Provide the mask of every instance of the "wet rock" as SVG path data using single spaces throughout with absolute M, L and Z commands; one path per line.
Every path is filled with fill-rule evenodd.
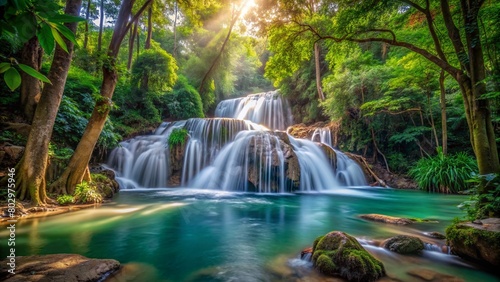
M 446 236 L 444 234 L 437 232 L 433 231 L 435 232 L 424 232 L 423 234 L 428 237 L 438 239 L 446 239 Z
M 99 281 L 108 274 L 118 269 L 120 265 L 118 261 L 110 259 L 91 259 L 75 254 L 52 254 L 48 255 L 20 256 L 16 257 L 16 263 L 15 276 L 8 272 L 9 266 L 7 265 L 8 261 L 4 259 L 0 264 L 0 280 L 8 282 L 27 282 L 31 281 L 44 282 L 70 282 Z
M 451 249 L 451 252 L 465 259 L 475 261 L 487 266 L 489 266 L 494 270 L 498 271 L 498 267 L 500 267 L 500 218 L 490 218 L 481 220 L 481 224 L 476 224 L 469 222 L 453 224 L 446 229 L 446 234 L 447 242 Z
M 312 258 L 314 267 L 324 274 L 331 276 L 338 276 L 353 281 L 374 281 L 385 275 L 385 270 L 383 264 L 364 249 L 355 238 L 343 232 L 334 231 L 316 239 L 313 246 L 313 254 Z
M 424 244 L 420 238 L 411 236 L 403 235 L 398 235 L 387 240 L 383 243 L 383 247 L 397 253 L 404 254 L 418 253 L 424 249 Z
M 363 214 L 358 217 L 368 220 L 386 223 L 404 225 L 412 224 L 414 222 L 413 221 L 407 218 L 403 218 L 390 216 L 378 214 Z
M 413 269 L 407 272 L 408 275 L 418 278 L 424 281 L 439 282 L 464 282 L 464 280 L 460 278 L 453 276 L 436 272 L 432 270 L 420 268 L 416 269 Z

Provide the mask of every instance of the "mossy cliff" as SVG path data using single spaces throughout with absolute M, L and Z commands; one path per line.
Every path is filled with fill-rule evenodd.
M 334 231 L 316 239 L 313 246 L 313 253 L 312 258 L 314 267 L 324 274 L 332 276 L 339 276 L 351 281 L 374 281 L 385 275 L 385 270 L 383 264 L 364 249 L 355 238 L 343 232 Z

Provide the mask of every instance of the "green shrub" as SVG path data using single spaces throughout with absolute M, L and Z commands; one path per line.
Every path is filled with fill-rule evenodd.
M 82 203 L 82 204 L 91 203 L 98 203 L 102 202 L 102 195 L 97 191 L 97 187 L 91 183 L 86 182 L 84 181 L 76 186 L 74 197 L 75 197 L 75 202 Z
M 473 192 L 469 200 L 462 203 L 459 207 L 463 208 L 467 213 L 468 220 L 473 220 L 488 217 L 500 217 L 500 174 L 489 174 L 487 175 L 475 175 L 468 181 L 474 184 Z M 488 191 L 484 193 L 480 193 L 480 191 Z
M 184 76 L 180 76 L 174 88 L 173 92 L 167 94 L 161 98 L 163 104 L 166 104 L 166 113 L 163 114 L 163 118 L 171 117 L 170 118 L 183 120 L 184 119 L 200 117 L 200 118 L 204 117 L 202 100 L 198 92 L 187 80 Z
M 74 203 L 75 199 L 73 196 L 69 195 L 60 195 L 57 199 L 58 204 L 63 205 L 68 205 Z
M 169 136 L 168 143 L 170 147 L 172 147 L 178 145 L 183 145 L 188 135 L 188 131 L 186 129 L 182 128 L 175 128 L 171 133 Z
M 462 152 L 452 155 L 444 155 L 441 148 L 438 148 L 438 153 L 436 156 L 419 160 L 414 168 L 409 171 L 410 176 L 412 176 L 418 184 L 421 189 L 431 192 L 454 193 L 467 189 L 469 185 L 468 181 L 471 177 L 473 173 L 477 171 L 477 165 L 474 159 Z

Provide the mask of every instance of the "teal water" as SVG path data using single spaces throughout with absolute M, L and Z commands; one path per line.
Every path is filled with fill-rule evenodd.
M 77 253 L 94 258 L 114 258 L 140 274 L 133 281 L 295 281 L 297 275 L 308 275 L 307 266 L 297 258 L 303 248 L 310 246 L 316 237 L 334 230 L 344 231 L 363 241 L 382 240 L 397 234 L 421 235 L 427 231 L 437 231 L 443 233 L 445 228 L 454 218 L 463 216 L 457 205 L 468 198 L 462 196 L 429 194 L 418 191 L 407 191 L 387 189 L 367 188 L 363 189 L 342 189 L 330 194 L 264 195 L 228 193 L 216 191 L 177 189 L 121 191 L 111 203 L 98 207 L 50 217 L 18 222 L 16 242 L 17 255 L 61 253 Z M 365 245 L 370 252 L 383 261 L 390 276 L 405 281 L 416 281 L 405 273 L 413 269 L 429 269 L 461 278 L 467 281 L 497 281 L 497 278 L 451 255 L 428 251 L 416 256 L 402 256 L 386 251 L 373 245 Z M 377 213 L 396 216 L 434 219 L 440 223 L 421 223 L 408 226 L 396 226 L 362 220 L 357 215 L 365 213 Z M 442 245 L 444 241 L 433 241 Z M 0 237 L 5 235 L 3 230 Z

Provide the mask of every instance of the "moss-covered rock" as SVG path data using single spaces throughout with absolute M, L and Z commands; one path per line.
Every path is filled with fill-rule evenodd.
M 496 218 L 487 219 L 481 220 L 480 224 L 472 223 L 468 222 L 464 223 L 454 223 L 446 229 L 446 236 L 448 245 L 450 245 L 452 252 L 463 258 L 482 263 L 491 267 L 494 267 L 497 272 L 500 265 L 500 219 Z
M 401 254 L 405 254 L 418 253 L 424 249 L 424 244 L 420 238 L 411 236 L 403 235 L 400 235 L 393 237 L 384 242 L 383 246 L 391 251 L 396 252 Z
M 315 268 L 326 275 L 339 276 L 352 281 L 374 281 L 385 275 L 385 270 L 383 264 L 364 249 L 355 238 L 343 232 L 334 231 L 316 239 L 313 246 L 313 254 L 312 258 Z

